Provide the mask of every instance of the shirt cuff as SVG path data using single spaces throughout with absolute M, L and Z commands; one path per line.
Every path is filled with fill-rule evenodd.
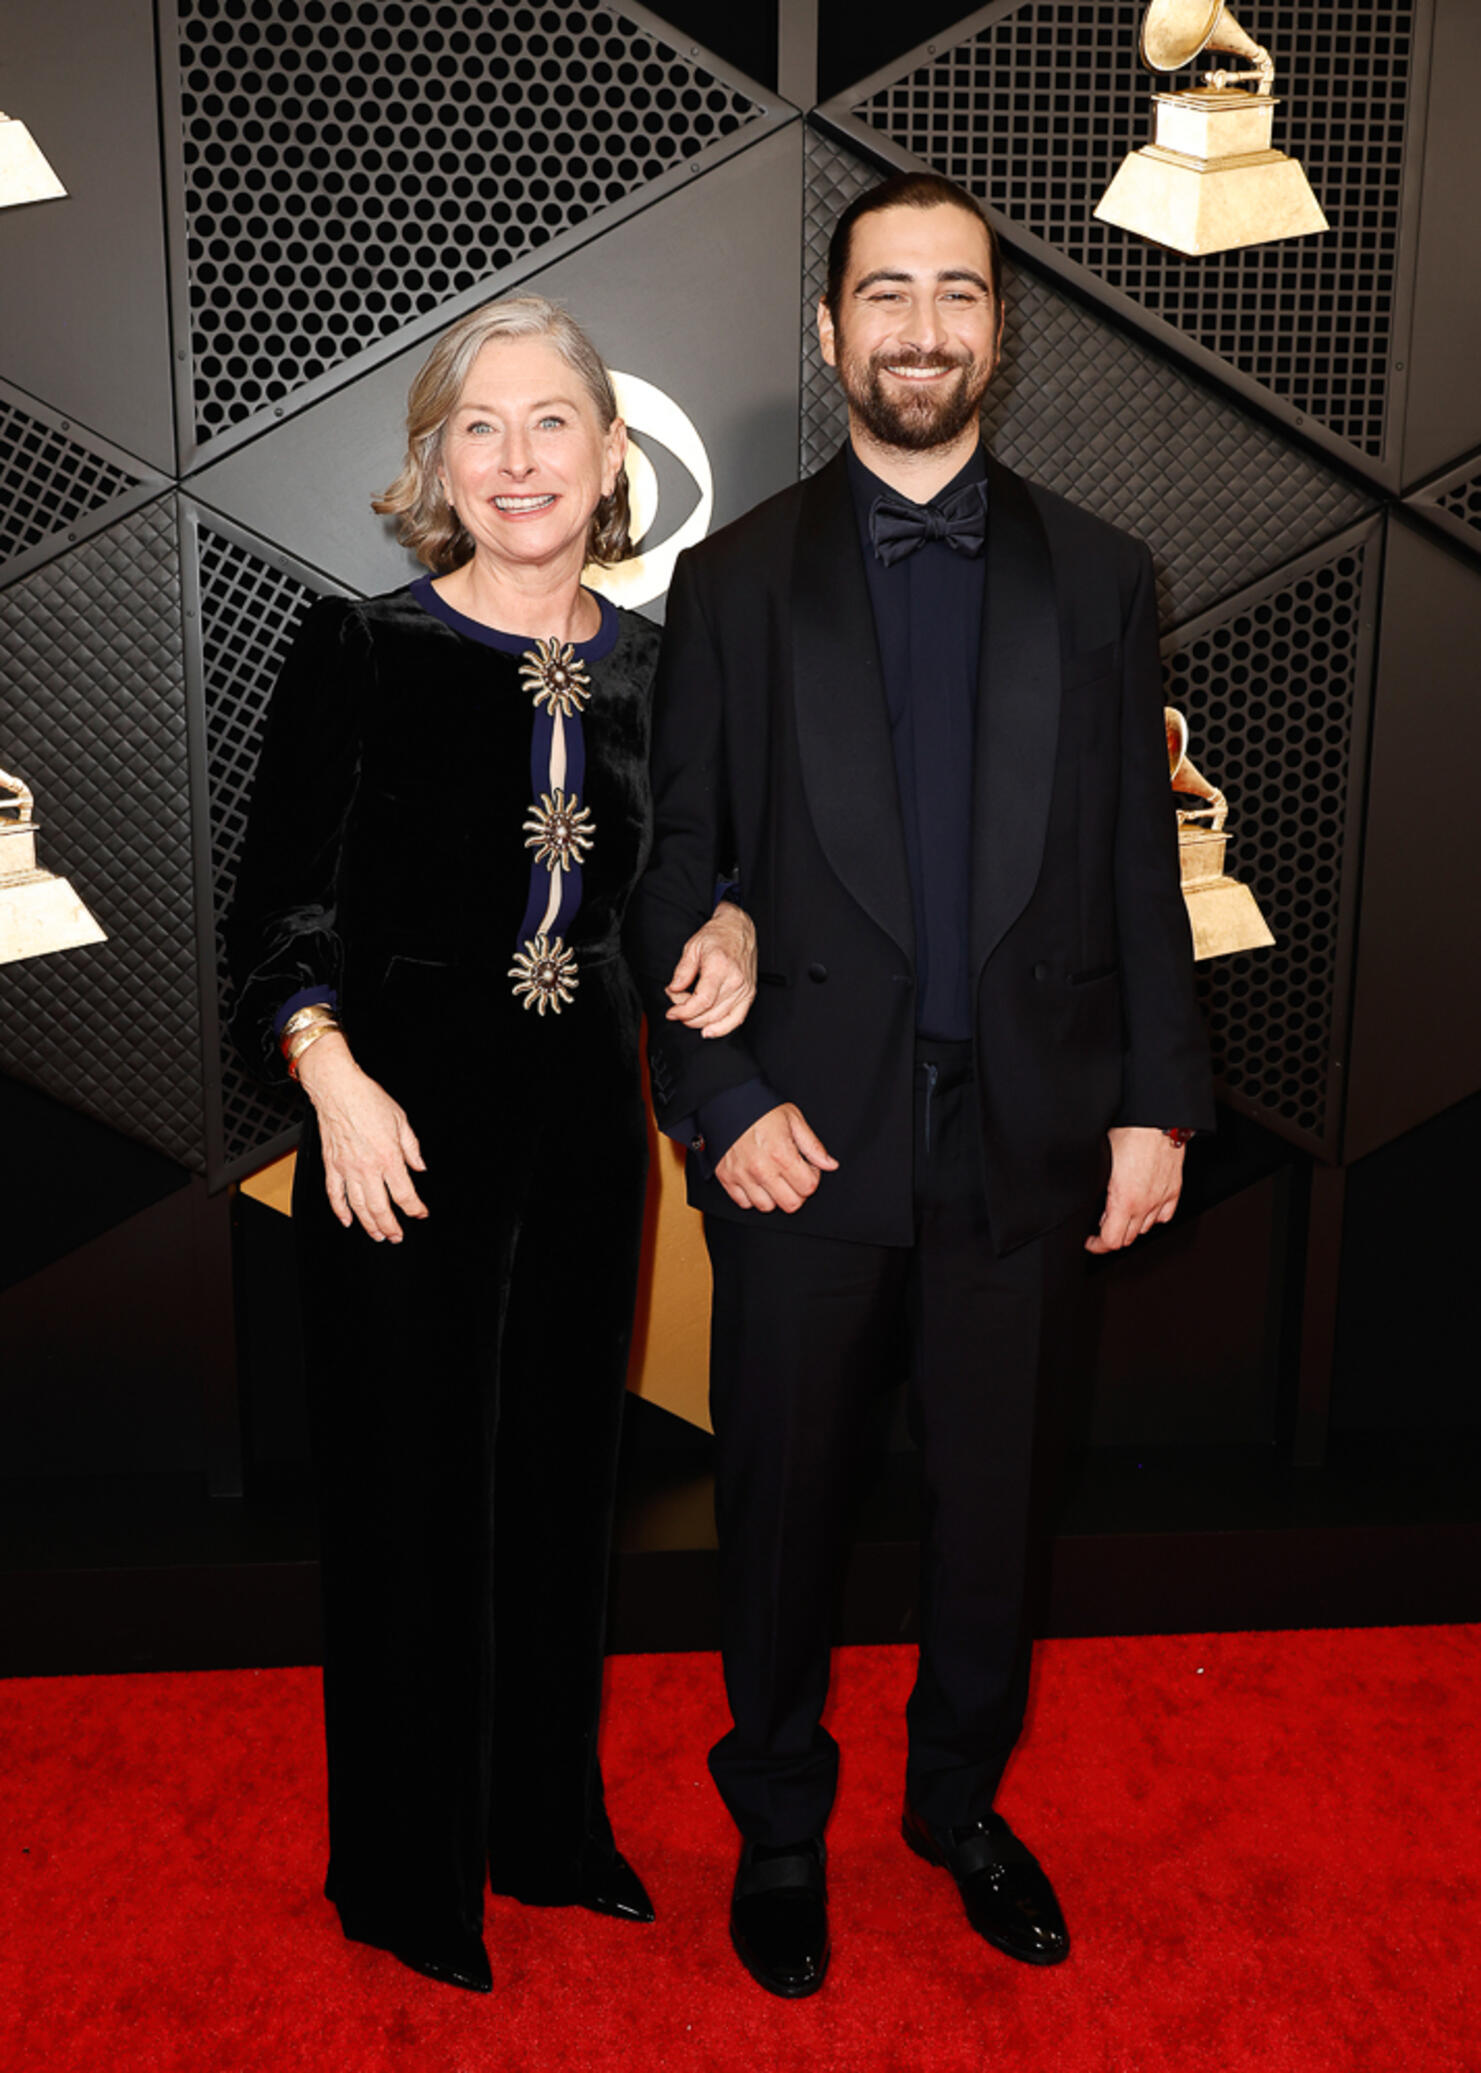
M 780 1098 L 763 1077 L 757 1076 L 710 1098 L 692 1115 L 678 1120 L 668 1127 L 667 1134 L 684 1143 L 706 1180 L 713 1178 L 715 1167 L 736 1140 L 758 1119 L 780 1103 Z
M 321 985 L 301 989 L 286 1000 L 279 1008 L 274 1019 L 273 1030 L 275 1037 L 281 1037 L 284 1026 L 290 1017 L 302 1007 L 318 1004 L 326 1005 L 332 1010 L 337 1008 L 337 993 L 335 989 Z

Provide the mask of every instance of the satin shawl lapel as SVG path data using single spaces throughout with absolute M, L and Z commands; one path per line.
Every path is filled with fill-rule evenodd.
M 1058 618 L 1049 547 L 1042 523 L 1021 480 L 989 458 L 987 561 L 974 760 L 973 829 L 970 942 L 974 983 L 986 960 L 1026 904 L 1037 882 L 1042 862 L 1057 747 L 1061 690 Z
M 804 486 L 792 575 L 792 638 L 794 703 L 804 785 L 814 826 L 829 862 L 844 886 L 909 957 L 913 951 L 912 905 L 896 771 L 871 605 L 843 452 Z

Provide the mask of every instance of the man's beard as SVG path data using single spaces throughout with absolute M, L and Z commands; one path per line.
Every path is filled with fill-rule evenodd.
M 941 354 L 903 355 L 897 352 L 861 361 L 844 353 L 840 359 L 840 375 L 850 407 L 869 433 L 883 445 L 917 453 L 952 444 L 976 420 L 991 373 L 991 365 Z M 962 376 L 943 390 L 934 385 L 906 389 L 897 397 L 884 391 L 884 367 L 959 368 Z

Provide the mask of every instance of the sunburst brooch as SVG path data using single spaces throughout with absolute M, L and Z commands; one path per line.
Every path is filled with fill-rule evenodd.
M 528 838 L 525 846 L 536 850 L 536 862 L 545 864 L 549 872 L 564 871 L 583 862 L 593 843 L 595 828 L 589 809 L 578 805 L 576 797 L 557 788 L 553 793 L 542 793 L 540 803 L 532 806 L 523 826 Z
M 572 1000 L 578 983 L 576 958 L 559 937 L 549 940 L 543 932 L 526 941 L 523 951 L 516 954 L 514 963 L 507 976 L 517 981 L 513 989 L 516 997 L 523 997 L 525 1009 L 535 1008 L 542 1017 L 548 1010 L 557 1013 Z
M 553 637 L 537 642 L 535 648 L 524 653 L 520 675 L 525 688 L 532 693 L 536 706 L 545 706 L 553 716 L 569 717 L 582 711 L 591 696 L 591 687 L 585 664 L 576 657 L 573 646 Z

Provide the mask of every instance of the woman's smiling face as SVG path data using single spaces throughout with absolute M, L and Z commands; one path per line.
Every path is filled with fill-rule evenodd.
M 476 555 L 496 567 L 518 565 L 561 571 L 567 563 L 577 575 L 585 562 L 590 520 L 600 500 L 612 491 L 625 453 L 625 431 L 620 418 L 605 428 L 581 379 L 548 338 L 536 336 L 493 340 L 481 347 L 442 435 L 439 469 L 444 491 L 474 543 Z

